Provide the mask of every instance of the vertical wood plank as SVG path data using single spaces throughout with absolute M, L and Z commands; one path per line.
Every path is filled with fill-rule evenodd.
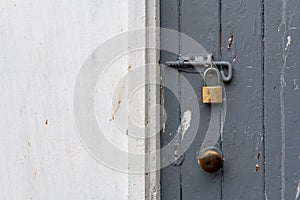
M 179 125 L 180 120 L 179 116 L 180 114 L 179 99 L 176 98 L 179 96 L 178 78 L 179 78 L 178 74 L 169 68 L 163 67 L 161 69 L 161 83 L 164 85 L 171 85 L 175 88 L 177 88 L 177 91 L 171 91 L 166 88 L 162 88 L 161 95 L 161 102 L 166 112 L 167 121 L 162 125 L 163 129 L 161 133 L 161 147 L 167 145 L 174 137 L 177 132 L 177 128 Z M 171 165 L 161 169 L 161 199 L 166 200 L 180 200 L 180 168 L 175 166 Z M 160 11 L 161 27 L 178 31 L 178 0 L 171 1 L 165 0 L 160 0 Z M 161 51 L 161 57 L 160 62 L 165 64 L 165 61 L 173 60 L 177 60 L 177 55 L 175 55 L 165 51 Z M 162 46 L 167 46 L 163 43 L 165 43 L 167 38 L 163 38 L 164 35 L 161 35 L 160 42 Z M 162 156 L 161 160 L 167 160 L 170 158 Z M 178 48 L 178 41 L 174 41 Z M 161 115 L 161 119 L 165 118 Z
M 229 1 L 222 1 L 221 17 L 222 21 L 222 59 L 231 62 L 234 67 L 234 78 L 229 84 L 225 84 L 226 92 L 227 112 L 223 136 L 224 134 L 223 148 L 225 160 L 224 170 L 223 199 L 229 200 L 234 199 L 262 199 L 264 195 L 264 181 L 263 122 L 263 82 L 262 75 L 263 71 L 262 52 L 262 20 L 261 16 L 262 10 L 262 4 L 260 0 L 231 0 Z
M 194 118 L 194 113 L 197 109 L 191 106 L 191 95 L 193 92 L 197 93 L 198 101 L 200 105 L 200 121 L 196 137 L 190 147 L 185 154 L 185 159 L 181 168 L 182 183 L 181 181 L 182 189 L 182 199 L 212 199 L 216 200 L 221 198 L 221 179 L 222 175 L 221 172 L 214 174 L 209 174 L 203 171 L 197 162 L 196 153 L 199 150 L 207 131 L 210 117 L 210 106 L 201 104 L 201 90 L 203 82 L 202 77 L 198 74 L 182 72 L 180 77 L 181 85 L 181 102 L 182 110 L 192 110 L 192 121 Z M 219 25 L 220 27 L 219 18 L 219 0 L 205 1 L 182 0 L 180 17 L 181 15 L 181 32 L 191 37 L 202 45 L 207 51 L 215 56 L 219 57 Z M 182 43 L 182 54 L 190 53 L 193 54 L 198 55 L 202 52 L 194 52 Z M 184 79 L 188 80 L 193 88 L 194 92 L 184 83 Z M 190 131 L 195 131 L 192 125 L 185 135 L 195 134 Z
M 299 68 L 300 62 L 299 57 L 300 45 L 300 32 L 299 28 L 300 21 L 299 4 L 299 0 L 265 0 L 265 97 L 266 157 L 266 197 L 269 199 L 299 199 L 300 185 L 300 132 L 299 127 L 300 123 L 299 118 L 300 106 L 298 102 L 300 98 L 299 84 L 300 72 Z

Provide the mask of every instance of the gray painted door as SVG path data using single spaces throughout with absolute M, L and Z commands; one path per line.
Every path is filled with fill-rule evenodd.
M 285 199 L 300 200 L 300 31 L 300 11 L 299 0 L 160 0 L 161 27 L 175 30 L 183 33 L 191 37 L 202 45 L 208 52 L 213 54 L 215 60 L 223 60 L 231 62 L 234 67 L 234 76 L 231 82 L 224 85 L 226 92 L 227 115 L 222 136 L 218 144 L 225 158 L 224 169 L 214 174 L 209 174 L 203 171 L 197 163 L 196 154 L 200 147 L 206 132 L 211 114 L 209 105 L 200 104 L 200 120 L 196 137 L 190 147 L 185 153 L 184 159 L 181 165 L 171 165 L 161 170 L 161 194 L 162 200 L 174 200 L 223 199 L 228 200 L 255 199 Z M 181 110 L 189 109 L 197 110 L 189 107 L 191 89 L 182 80 L 188 80 L 197 94 L 197 100 L 201 101 L 202 78 L 195 69 L 179 70 L 179 74 L 166 67 L 162 67 L 161 74 L 163 84 L 172 85 L 177 89 L 171 92 L 166 88 L 162 88 L 161 93 L 162 103 L 168 116 L 163 130 L 161 134 L 161 146 L 165 146 L 173 139 L 181 120 L 182 115 Z M 176 60 L 178 56 L 161 50 L 161 63 Z M 178 54 L 182 53 L 180 40 L 174 42 L 178 47 Z M 165 38 L 161 37 L 161 43 L 164 44 Z

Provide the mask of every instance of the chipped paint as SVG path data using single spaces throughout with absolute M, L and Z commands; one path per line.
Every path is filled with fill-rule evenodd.
M 291 36 L 287 36 L 287 41 L 285 49 L 286 52 L 288 48 L 291 44 L 292 42 L 292 40 Z
M 181 140 L 183 140 L 183 138 L 187 130 L 189 129 L 191 121 L 192 114 L 190 110 L 186 110 L 183 115 L 181 122 L 181 123 L 178 128 L 177 133 L 178 134 L 182 135 L 181 136 Z
M 237 56 L 234 56 L 233 61 L 234 62 L 236 62 L 237 58 Z
M 300 195 L 300 180 L 299 178 L 299 183 L 298 183 L 296 195 L 295 200 L 299 200 L 298 199 Z
M 162 132 L 165 132 L 166 125 L 165 121 L 162 125 Z M 171 134 L 171 133 L 170 132 L 170 134 Z
M 233 41 L 234 37 L 232 33 L 228 39 L 228 44 L 227 49 L 231 49 L 231 48 Z
M 128 71 L 131 72 L 132 70 L 132 66 L 130 64 L 128 67 Z
M 299 82 L 298 84 L 299 80 L 300 79 L 293 79 L 294 86 L 293 90 L 295 91 L 299 89 Z
M 292 43 L 292 38 L 291 36 L 287 36 L 288 30 L 290 30 L 292 21 L 299 5 L 299 0 L 294 8 L 293 12 L 288 12 L 287 1 L 288 0 L 282 0 L 281 22 L 278 28 L 278 31 L 283 31 L 282 34 L 282 57 L 283 65 L 281 69 L 280 76 L 280 102 L 281 124 L 281 177 L 281 199 L 285 199 L 286 182 L 285 173 L 286 148 L 286 128 L 285 119 L 286 121 L 285 114 L 285 88 L 286 86 L 285 75 L 287 67 L 287 61 L 289 54 L 290 46 Z M 294 86 L 295 84 L 294 91 L 298 89 L 298 85 L 296 80 L 294 80 Z
M 285 113 L 285 104 L 284 89 L 286 86 L 285 76 L 285 72 L 287 64 L 287 61 L 289 48 L 285 49 L 285 37 L 287 33 L 287 2 L 286 0 L 282 0 L 282 14 L 281 23 L 278 30 L 279 32 L 281 26 L 284 26 L 284 30 L 282 34 L 282 55 L 283 65 L 280 74 L 280 86 L 281 84 L 280 91 L 280 111 L 281 115 L 280 119 L 281 127 L 281 199 L 284 200 L 285 198 L 285 187 L 286 189 L 285 180 L 285 170 L 286 150 L 286 142 L 285 144 L 286 138 L 286 134 Z
M 259 165 L 257 163 L 255 167 L 256 173 L 259 169 Z
M 280 75 L 280 86 L 281 84 L 280 93 L 280 104 L 281 122 L 281 134 L 282 138 L 281 151 L 281 195 L 282 199 L 286 199 L 284 198 L 285 196 L 285 148 L 286 150 L 285 143 L 285 134 L 286 130 L 285 123 L 285 106 L 284 89 L 286 86 L 285 77 L 286 61 L 286 57 Z

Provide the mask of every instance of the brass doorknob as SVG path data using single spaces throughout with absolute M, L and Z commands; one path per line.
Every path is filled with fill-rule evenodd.
M 217 150 L 213 148 L 214 149 L 205 150 L 201 153 L 199 159 L 198 157 L 198 162 L 200 166 L 201 166 L 203 170 L 210 173 L 214 173 L 218 171 L 222 168 L 223 168 L 223 157 L 221 153 Z

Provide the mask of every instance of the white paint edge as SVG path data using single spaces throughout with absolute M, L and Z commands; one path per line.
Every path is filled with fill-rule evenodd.
M 150 115 L 150 111 L 151 107 L 155 106 L 155 116 L 152 113 L 151 120 L 156 123 L 152 123 L 153 126 L 148 129 L 150 133 L 145 133 L 150 136 L 155 134 L 156 136 L 147 141 L 146 146 L 146 150 L 149 152 L 157 151 L 160 147 L 160 107 L 156 106 L 160 104 L 160 67 L 155 67 L 151 68 L 149 66 L 146 70 L 146 81 L 152 83 L 157 83 L 155 89 L 152 88 L 150 91 L 148 87 L 146 87 L 146 120 Z M 160 172 L 158 169 L 157 171 L 146 174 L 145 178 L 146 186 L 146 193 L 145 200 L 160 200 Z M 145 0 L 146 4 L 146 27 L 160 27 L 159 20 L 160 13 L 159 10 L 160 0 Z M 160 46 L 160 40 L 158 32 L 157 34 L 151 36 L 147 35 L 147 42 L 146 47 L 149 44 L 155 44 L 157 51 L 146 51 L 146 63 L 159 63 L 160 51 L 158 50 Z M 146 161 L 146 165 L 151 166 L 157 166 L 160 162 L 160 154 L 154 154 L 158 157 L 149 158 Z
M 145 136 L 150 135 L 156 135 L 156 137 L 151 137 L 151 139 L 147 139 L 142 143 L 136 144 L 128 143 L 128 147 L 129 151 L 138 147 L 145 152 L 152 152 L 159 148 L 160 144 L 160 111 L 159 107 L 156 107 L 154 116 L 149 110 L 160 103 L 160 89 L 159 85 L 160 81 L 160 69 L 157 67 L 146 67 L 144 71 L 142 70 L 145 83 L 157 83 L 157 87 L 154 88 L 149 86 L 145 86 L 144 97 L 139 100 L 145 101 L 145 108 L 144 113 L 140 113 L 145 117 L 145 122 L 151 116 L 151 121 L 153 122 L 150 128 L 144 130 Z M 128 174 L 128 200 L 160 200 L 160 170 L 143 174 Z M 148 27 L 159 27 L 159 0 L 134 0 L 129 2 L 128 3 L 128 30 L 145 28 Z M 139 59 L 143 59 L 144 64 L 151 63 L 158 63 L 159 57 L 159 50 L 153 51 L 145 50 L 144 55 Z M 157 166 L 161 160 L 157 153 L 155 157 L 146 158 L 141 163 L 145 169 L 148 168 L 152 168 L 148 166 Z M 145 44 L 155 44 L 158 50 L 159 48 L 159 34 L 153 36 L 146 33 L 146 39 Z M 132 79 L 128 75 L 128 90 L 133 89 L 129 86 L 134 84 L 134 78 Z M 134 58 L 128 57 L 129 65 L 131 61 L 136 62 Z M 128 166 L 130 169 L 130 156 L 128 159 Z M 132 128 L 129 123 L 128 128 L 128 132 Z M 140 63 L 142 60 L 139 60 Z

